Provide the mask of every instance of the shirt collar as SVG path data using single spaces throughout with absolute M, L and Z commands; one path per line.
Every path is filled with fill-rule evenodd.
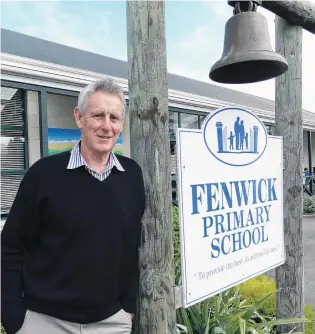
M 82 166 L 86 166 L 86 167 L 90 168 L 86 163 L 83 158 L 80 152 L 80 141 L 72 148 L 71 153 L 67 169 L 73 169 L 78 168 Z M 115 154 L 111 151 L 108 164 L 106 168 L 111 169 L 115 166 L 119 171 L 123 172 L 125 171 Z

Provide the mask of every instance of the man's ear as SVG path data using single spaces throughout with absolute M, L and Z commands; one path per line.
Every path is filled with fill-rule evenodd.
M 124 123 L 124 118 L 121 122 L 120 133 L 124 132 L 123 131 Z
M 78 107 L 77 106 L 74 110 L 74 115 L 76 123 L 79 129 L 82 129 L 83 125 L 83 116 L 80 111 Z

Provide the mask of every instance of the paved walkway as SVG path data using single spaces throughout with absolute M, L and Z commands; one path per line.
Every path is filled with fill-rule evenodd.
M 307 218 L 304 218 L 304 258 L 305 262 L 304 264 L 305 286 L 305 303 L 311 305 L 315 306 L 315 217 L 311 217 Z
M 304 267 L 305 295 L 305 304 L 315 306 L 315 216 L 313 217 L 304 217 L 303 221 L 304 223 Z M 269 276 L 275 277 L 275 270 L 268 272 Z

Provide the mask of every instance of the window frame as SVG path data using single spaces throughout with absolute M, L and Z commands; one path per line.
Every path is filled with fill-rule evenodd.
M 201 123 L 201 118 L 202 116 L 207 117 L 209 113 L 210 112 L 196 111 L 187 109 L 183 109 L 174 107 L 169 107 L 168 111 L 170 115 L 171 111 L 172 112 L 177 114 L 177 120 L 178 128 L 181 128 L 181 116 L 182 114 L 197 115 L 198 117 L 198 129 L 201 129 L 202 121 Z M 169 136 L 170 144 L 174 142 L 176 146 L 177 140 L 177 133 L 173 136 Z M 171 182 L 174 181 L 177 183 L 177 173 L 172 175 L 171 176 Z M 171 185 L 172 197 L 173 198 L 173 193 L 177 193 L 178 191 L 177 185 L 174 189 Z M 175 199 L 176 200 L 172 199 L 172 201 L 173 205 L 178 206 L 178 194 Z
M 21 175 L 25 175 L 29 167 L 29 147 L 28 142 L 29 138 L 28 131 L 27 106 L 27 91 L 24 89 L 1 83 L 1 87 L 8 88 L 16 89 L 21 91 L 22 97 L 23 112 L 22 116 L 23 120 L 23 126 L 17 125 L 19 126 L 11 125 L 4 125 L 0 124 L 1 132 L 8 130 L 17 131 L 21 131 L 23 135 L 24 141 L 23 149 L 24 153 L 24 169 L 1 169 L 1 177 L 4 176 Z M 6 218 L 9 212 L 3 212 L 1 207 L 1 219 Z
M 24 169 L 10 170 L 1 170 L 1 175 L 25 175 L 25 174 L 29 168 L 29 144 L 28 123 L 27 114 L 28 116 L 27 103 L 27 91 L 33 91 L 38 93 L 39 117 L 40 145 L 41 158 L 48 155 L 48 132 L 47 109 L 47 93 L 56 94 L 68 96 L 79 97 L 79 91 L 74 91 L 50 87 L 6 80 L 1 80 L 0 83 L 1 87 L 4 87 L 16 89 L 21 89 L 23 96 L 23 104 L 24 108 L 23 117 L 24 123 L 23 127 L 19 126 L 12 128 L 9 126 L 1 126 L 1 130 L 5 130 L 6 128 L 10 127 L 11 130 L 23 130 L 24 138 Z M 8 214 L 1 211 L 1 221 L 5 220 Z
M 53 94 L 77 97 L 79 96 L 79 91 L 74 91 L 44 86 L 25 83 L 11 81 L 5 80 L 1 80 L 1 87 L 7 87 L 12 88 L 21 89 L 25 91 L 25 100 L 27 103 L 27 96 L 26 91 L 33 91 L 38 93 L 39 115 L 40 142 L 40 146 L 41 156 L 42 157 L 48 156 L 48 131 L 47 108 L 47 93 Z

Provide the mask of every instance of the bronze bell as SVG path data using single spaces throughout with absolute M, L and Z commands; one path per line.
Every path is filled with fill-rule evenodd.
M 225 27 L 225 32 L 224 47 L 222 57 L 212 67 L 209 74 L 210 79 L 217 82 L 234 84 L 249 83 L 257 82 L 270 79 L 279 76 L 288 70 L 288 64 L 284 58 L 279 54 L 274 52 L 271 45 L 266 18 L 261 14 L 256 12 L 257 6 L 251 8 L 249 11 L 241 12 L 239 2 L 236 2 L 234 13 L 235 15 L 228 20 Z

